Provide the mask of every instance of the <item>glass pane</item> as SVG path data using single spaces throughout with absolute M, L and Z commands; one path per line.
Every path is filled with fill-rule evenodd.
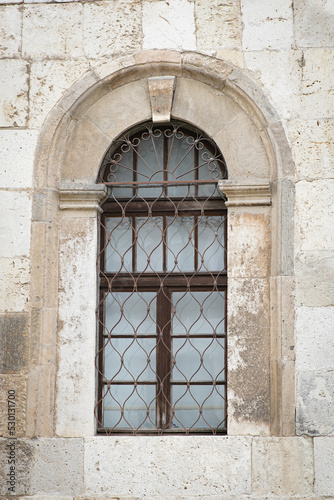
M 163 180 L 163 136 L 162 134 L 158 137 L 151 137 L 146 140 L 141 138 L 140 142 L 136 149 L 137 153 L 137 178 L 138 182 L 147 182 L 149 181 L 159 183 Z M 161 193 L 161 188 L 147 188 L 143 186 L 138 188 L 139 196 L 146 197 L 158 197 Z
M 225 415 L 225 386 L 191 385 L 189 389 L 185 386 L 172 386 L 172 402 L 175 413 L 172 424 L 172 428 L 191 428 L 189 427 L 206 429 L 210 427 L 214 429 L 227 426 L 223 422 Z M 201 408 L 202 414 L 200 412 Z
M 130 294 L 126 292 L 113 292 L 113 294 L 108 294 L 105 299 L 105 325 L 107 330 L 114 335 L 131 335 L 135 333 L 143 335 L 148 334 L 156 334 L 156 292 L 143 292 Z
M 118 163 L 112 166 L 112 171 L 115 174 L 109 176 L 111 182 L 120 182 L 133 183 L 133 155 L 132 150 L 129 151 L 124 153 L 116 154 L 114 157 Z M 113 195 L 117 198 L 131 198 L 133 191 L 133 187 L 113 187 Z
M 172 377 L 173 381 L 178 381 L 182 382 L 189 381 L 224 381 L 224 375 L 225 355 L 224 346 L 225 339 L 201 339 L 197 338 L 185 339 L 177 339 L 173 338 L 173 361 L 177 363 L 173 366 Z M 201 362 L 201 357 L 203 358 Z
M 198 261 L 199 271 L 203 272 L 207 271 L 218 271 L 223 270 L 225 266 L 224 261 L 225 254 L 224 249 L 224 224 L 225 216 L 213 216 L 203 217 L 198 220 L 198 248 L 199 252 Z
M 136 220 L 136 225 L 138 237 L 137 244 L 137 271 L 144 271 L 149 272 L 158 271 L 162 271 L 163 265 L 163 248 L 162 243 L 163 221 L 162 217 L 138 218 Z
M 156 340 L 151 338 L 147 339 L 130 339 L 114 338 L 109 340 L 104 350 L 105 358 L 105 375 L 108 380 L 119 381 L 132 381 L 136 380 L 145 381 L 155 381 L 156 377 Z M 121 356 L 123 359 L 123 364 L 121 361 Z
M 105 251 L 106 259 L 106 272 L 114 272 L 118 271 L 123 272 L 132 272 L 132 218 L 126 217 L 120 218 L 106 217 L 106 242 L 107 246 Z M 121 258 L 123 258 L 124 262 L 122 266 Z M 107 241 L 110 236 L 110 242 Z
M 172 182 L 176 180 L 185 182 L 194 180 L 194 147 L 186 142 L 186 137 L 179 139 L 172 137 L 168 139 L 168 157 L 169 161 L 168 166 L 168 180 Z M 173 196 L 182 197 L 187 195 L 188 191 L 188 186 L 180 186 L 176 187 L 170 186 L 168 189 L 168 196 L 172 197 Z
M 218 292 L 173 292 L 173 307 L 176 309 L 172 319 L 172 330 L 173 334 L 191 335 L 212 334 L 221 334 L 225 333 L 225 291 Z M 201 306 L 204 308 L 201 313 Z
M 109 390 L 105 389 L 104 394 L 106 394 L 103 400 L 104 418 L 103 426 L 111 428 L 116 426 L 119 429 L 143 428 L 150 429 L 155 427 L 155 401 L 156 389 L 155 385 L 138 385 L 136 388 L 132 385 L 121 385 L 117 386 L 112 385 Z M 124 417 L 120 412 L 124 408 Z
M 194 242 L 193 227 L 194 221 L 193 217 L 179 217 L 175 218 L 171 217 L 167 217 L 167 267 L 168 271 L 174 270 L 174 272 L 185 272 L 194 270 Z M 178 263 L 174 263 L 176 259 Z

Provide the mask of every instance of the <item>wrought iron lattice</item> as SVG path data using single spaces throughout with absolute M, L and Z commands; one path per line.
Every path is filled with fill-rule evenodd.
M 134 134 L 124 136 L 109 149 L 102 163 L 100 180 L 108 186 L 109 198 L 104 204 L 100 224 L 100 249 L 98 260 L 100 283 L 100 297 L 97 311 L 99 326 L 99 349 L 95 359 L 99 378 L 98 399 L 95 412 L 100 433 L 184 433 L 199 432 L 226 433 L 226 210 L 216 181 L 226 175 L 225 161 L 212 141 L 197 131 L 186 129 L 176 122 L 164 127 L 155 127 L 151 124 L 146 124 Z

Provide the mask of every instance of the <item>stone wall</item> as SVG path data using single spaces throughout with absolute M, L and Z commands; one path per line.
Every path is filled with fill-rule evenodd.
M 42 498 L 217 498 L 334 498 L 334 214 L 333 121 L 334 3 L 330 0 L 279 0 L 106 0 L 102 1 L 0 0 L 0 348 L 1 412 L 0 425 L 1 495 Z M 94 184 L 94 173 L 113 137 L 130 126 L 151 116 L 147 77 L 173 74 L 177 80 L 172 115 L 192 122 L 214 137 L 226 157 L 232 184 L 244 186 L 252 182 L 266 190 L 261 200 L 247 190 L 248 209 L 238 207 L 232 186 L 223 187 L 230 202 L 229 217 L 236 235 L 229 248 L 230 321 L 244 312 L 240 293 L 248 293 L 261 318 L 261 346 L 252 333 L 260 326 L 259 317 L 249 335 L 250 351 L 243 342 L 247 327 L 230 329 L 231 415 L 228 437 L 95 437 L 91 406 L 94 402 L 94 337 L 72 327 L 84 321 L 94 329 L 94 293 L 82 317 L 72 309 L 83 304 L 95 279 L 96 208 L 103 195 L 79 201 L 67 198 L 64 185 Z M 254 381 L 258 355 L 261 351 L 262 398 L 268 401 L 264 424 L 246 416 L 247 378 L 250 369 Z M 12 438 L 16 438 L 15 491 L 7 491 L 8 455 Z M 15 435 L 8 432 L 8 395 L 15 389 Z M 82 368 L 87 366 L 85 399 L 78 389 Z M 86 275 L 77 274 L 77 260 L 92 271 Z M 76 350 L 73 331 L 78 342 L 85 342 L 85 350 Z M 76 383 L 66 363 L 72 356 Z M 256 226 L 257 240 L 246 233 Z M 254 289 L 261 282 L 262 295 Z M 73 293 L 79 283 L 81 296 Z

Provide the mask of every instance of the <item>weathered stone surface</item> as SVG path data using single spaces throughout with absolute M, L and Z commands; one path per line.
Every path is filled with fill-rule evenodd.
M 96 265 L 97 243 L 96 238 L 97 230 L 95 217 L 85 220 L 81 218 L 76 219 L 74 214 L 73 218 L 63 219 L 60 248 L 60 272 L 59 317 L 58 352 L 59 366 L 57 376 L 56 415 L 56 431 L 58 436 L 81 436 L 94 434 L 95 376 L 95 339 L 96 321 L 95 317 L 96 299 Z
M 302 69 L 300 65 L 300 60 L 302 57 L 302 51 L 294 51 L 283 50 L 269 52 L 263 51 L 245 52 L 244 56 L 246 68 L 252 71 L 261 81 L 265 87 L 269 97 L 278 112 L 285 119 L 298 118 L 300 111 L 300 82 L 302 73 Z
M 307 120 L 318 118 L 332 118 L 334 114 L 334 99 L 332 99 L 333 79 L 334 51 L 328 48 L 323 49 L 309 49 L 304 52 L 303 65 L 303 75 L 301 92 L 302 96 L 300 117 Z
M 307 434 L 312 436 L 323 435 L 334 435 L 334 370 L 324 371 L 306 371 L 297 373 L 297 391 L 296 426 L 296 431 L 298 435 Z
M 330 496 L 334 497 L 334 479 L 332 471 L 334 470 L 334 438 L 324 437 L 318 437 L 314 439 L 314 460 L 315 476 L 314 491 L 316 494 L 328 497 Z
M 295 0 L 293 5 L 294 13 L 294 27 L 296 43 L 298 47 L 318 47 L 333 46 L 333 39 L 332 34 L 334 19 L 334 3 L 330 0 L 322 0 L 319 2 L 315 2 L 308 0 Z
M 3 437 L 0 441 L 0 461 L 1 465 L 0 470 L 0 495 L 4 495 L 6 499 L 7 499 L 14 495 L 24 495 L 28 493 L 30 481 L 30 468 L 33 452 L 32 442 L 21 439 L 14 440 Z M 15 453 L 15 487 L 14 491 L 9 491 L 8 489 L 11 485 L 6 482 L 10 480 L 7 475 L 11 472 L 9 467 L 13 464 L 8 464 L 8 457 L 11 451 Z
M 231 99 L 220 92 L 209 89 L 202 83 L 190 79 L 182 78 L 178 78 L 177 81 L 172 111 L 172 116 L 192 123 L 212 136 L 231 122 L 241 113 L 241 109 Z
M 17 438 L 25 435 L 26 419 L 26 407 L 27 385 L 26 377 L 21 374 L 19 375 L 9 374 L 11 375 L 0 375 L 0 436 L 2 437 Z M 10 408 L 10 412 L 8 412 L 8 408 Z M 8 418 L 9 414 L 11 418 Z
M 31 106 L 29 123 L 30 127 L 40 127 L 41 125 L 52 108 L 63 95 L 65 91 L 69 89 L 88 69 L 89 65 L 87 61 L 61 61 L 43 60 L 45 61 L 34 62 L 31 67 L 31 88 L 30 92 Z
M 90 58 L 97 58 L 107 55 L 122 52 L 128 52 L 132 50 L 138 50 L 141 46 L 141 7 L 140 2 L 135 2 L 128 0 L 117 0 L 112 2 L 105 1 L 97 2 L 86 2 L 83 7 L 84 11 L 83 29 L 84 49 L 85 55 Z
M 265 49 L 290 49 L 293 43 L 293 17 L 292 6 L 290 0 L 282 0 L 278 3 L 274 0 L 268 0 L 264 3 L 260 0 L 249 2 L 246 0 L 241 0 L 241 13 L 244 26 L 243 35 L 243 48 L 247 51 L 253 50 L 258 51 Z
M 294 120 L 287 123 L 290 138 L 292 145 L 292 150 L 296 167 L 297 176 L 301 180 L 305 179 L 310 180 L 325 178 L 333 178 L 333 166 L 332 161 L 334 154 L 334 119 L 321 119 L 319 120 Z
M 296 184 L 296 211 L 297 215 L 296 220 L 296 249 L 302 252 L 334 249 L 334 234 L 333 230 L 334 224 L 334 207 L 333 203 L 334 195 L 334 179 L 328 179 L 326 180 L 318 180 L 310 182 L 305 181 L 301 181 Z
M 241 68 L 245 67 L 244 66 L 244 55 L 242 51 L 240 50 L 236 50 L 220 49 L 218 50 L 217 51 L 217 57 L 225 61 Z
M 229 374 L 228 396 L 229 404 L 229 417 L 228 424 L 229 434 L 265 434 L 269 433 L 270 397 L 269 355 L 269 332 L 270 328 L 269 313 L 269 285 L 267 279 L 243 279 L 229 278 L 229 287 L 228 330 Z
M 293 438 L 254 438 L 252 448 L 252 486 L 253 494 L 258 495 L 266 495 L 271 496 L 276 495 L 280 498 L 285 495 L 291 498 L 293 495 L 313 495 L 313 450 L 312 441 L 307 439 Z
M 110 142 L 120 134 L 135 124 L 147 120 L 151 119 L 151 110 L 148 92 L 148 81 L 145 79 L 122 86 L 116 89 L 111 94 L 107 94 L 99 100 L 90 108 L 86 114 L 87 119 L 91 121 L 100 131 L 108 137 Z M 100 161 L 104 158 L 102 154 Z
M 167 1 L 151 2 L 144 2 L 143 7 L 143 49 L 163 49 L 167 48 L 174 49 L 195 50 L 196 46 L 195 24 L 194 13 L 194 3 L 188 0 L 174 0 L 173 3 Z
M 41 365 L 30 369 L 28 380 L 27 409 L 26 426 L 26 436 L 35 438 L 39 436 L 46 437 L 50 437 L 54 436 L 54 418 L 55 382 L 55 366 L 50 363 L 49 364 Z
M 332 249 L 324 251 L 310 251 L 299 253 L 296 257 L 296 306 L 307 306 L 311 307 L 328 306 L 334 306 L 334 257 Z
M 175 76 L 165 76 L 163 77 L 154 77 L 148 78 L 148 84 L 150 100 L 152 112 L 152 122 L 169 122 L 170 120 L 171 110 L 173 101 L 175 86 Z
M 252 209 L 245 210 L 239 209 L 235 210 L 231 209 L 229 215 L 228 224 L 230 237 L 229 240 L 228 263 L 228 269 L 229 277 L 237 278 L 256 277 L 260 278 L 268 276 L 270 268 L 270 218 L 269 214 L 266 210 Z
M 32 446 L 33 459 L 30 468 L 30 477 L 29 494 L 40 494 L 44 493 L 55 496 L 68 495 L 78 495 L 82 493 L 83 483 L 83 443 L 81 439 L 64 439 L 55 438 L 51 439 L 40 439 L 32 441 Z
M 197 0 L 195 5 L 196 27 L 197 48 L 204 51 L 211 50 L 233 49 L 240 48 L 241 44 L 241 33 L 240 10 L 238 3 L 232 0 L 221 2 L 218 0 Z
M 296 368 L 302 371 L 325 370 L 334 370 L 334 306 L 332 307 L 299 307 L 296 311 Z
M 71 4 L 35 5 L 27 5 L 24 10 L 23 17 L 22 45 L 23 51 L 23 56 L 35 59 L 39 59 L 47 57 L 79 57 L 83 55 L 82 46 L 82 5 L 76 2 Z
M 13 373 L 21 371 L 27 367 L 28 345 L 27 316 L 22 314 L 9 314 L 0 316 L 0 373 Z
M 6 191 L 2 190 L 0 198 L 0 218 L 1 222 L 0 243 L 0 257 L 7 257 L 12 258 L 18 256 L 28 256 L 30 248 L 30 229 L 31 207 L 31 198 L 30 194 L 26 192 Z
M 28 114 L 28 66 L 26 62 L 12 59 L 4 59 L 0 61 L 0 86 L 1 90 L 0 103 L 0 127 L 22 127 L 26 126 Z
M 26 310 L 29 306 L 30 278 L 30 261 L 26 258 L 0 258 L 0 265 L 1 270 L 0 277 L 0 312 L 18 312 Z
M 251 458 L 250 440 L 246 438 L 195 436 L 191 437 L 183 436 L 150 437 L 138 436 L 134 439 L 130 436 L 111 436 L 106 439 L 96 437 L 84 439 L 85 471 L 85 491 L 87 495 L 138 496 L 142 498 L 180 498 L 180 493 L 186 493 L 187 498 L 203 498 L 234 493 L 240 497 L 250 492 Z M 113 473 L 109 474 L 112 466 Z
M 19 55 L 20 48 L 21 42 L 21 26 L 22 22 L 21 19 L 22 17 L 20 9 L 16 6 L 5 6 L 0 8 L 0 57 L 14 57 Z
M 34 130 L 0 130 L 0 183 L 2 187 L 28 188 L 32 187 L 32 179 L 34 156 L 38 133 Z

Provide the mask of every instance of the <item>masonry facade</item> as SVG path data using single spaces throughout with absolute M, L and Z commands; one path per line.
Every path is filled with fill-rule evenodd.
M 3 44 L 0 48 L 3 85 L 0 118 L 1 247 L 0 308 L 1 338 L 1 494 L 25 497 L 98 498 L 326 498 L 334 496 L 334 482 L 330 472 L 334 465 L 334 384 L 333 209 L 333 114 L 332 79 L 334 10 L 328 1 L 317 7 L 304 0 L 294 2 L 202 1 L 198 0 L 73 2 L 23 2 L 14 0 L 0 4 Z M 112 141 L 124 131 L 148 120 L 158 121 L 180 120 L 200 129 L 213 139 L 226 159 L 228 178 L 218 182 L 228 210 L 227 400 L 228 404 L 227 436 L 98 436 L 94 408 L 97 400 L 96 347 L 98 220 L 107 187 L 97 182 L 101 162 Z M 15 491 L 8 489 L 8 442 L 15 436 Z M 15 435 L 10 433 L 9 402 L 15 390 Z

